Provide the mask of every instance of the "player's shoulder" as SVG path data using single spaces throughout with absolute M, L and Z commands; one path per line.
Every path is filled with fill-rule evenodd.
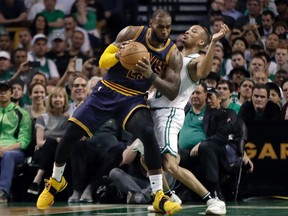
M 121 42 L 129 40 L 132 40 L 136 35 L 143 27 L 144 26 L 127 26 L 121 30 L 118 34 L 116 40 L 116 42 Z

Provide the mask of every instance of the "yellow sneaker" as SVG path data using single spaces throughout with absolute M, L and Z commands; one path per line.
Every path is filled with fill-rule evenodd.
M 54 197 L 57 192 L 61 192 L 62 191 L 66 188 L 68 183 L 66 181 L 64 177 L 62 175 L 61 182 L 59 182 L 53 178 L 51 176 L 49 180 L 46 179 L 44 180 L 46 184 L 44 189 L 38 198 L 37 203 L 37 208 L 40 209 L 45 209 L 51 206 L 54 202 Z
M 171 202 L 169 199 L 169 196 L 165 195 L 162 190 L 160 190 L 156 193 L 153 204 L 153 208 L 154 208 L 156 212 L 160 212 L 165 213 L 171 215 L 172 215 L 180 211 L 181 211 L 182 208 L 181 205 L 175 202 Z

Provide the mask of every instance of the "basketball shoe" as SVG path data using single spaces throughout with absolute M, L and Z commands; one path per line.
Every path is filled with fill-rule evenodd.
M 179 204 L 180 205 L 182 204 L 182 200 L 175 194 L 175 191 L 171 191 L 171 194 L 169 199 L 171 202 L 175 202 Z M 151 212 L 156 212 L 153 206 L 154 205 L 149 205 L 147 208 L 148 211 Z
M 61 181 L 59 182 L 53 178 L 51 176 L 49 180 L 46 179 L 44 180 L 46 184 L 44 189 L 38 198 L 37 203 L 37 208 L 40 209 L 45 209 L 51 206 L 54 202 L 54 197 L 57 192 L 61 192 L 62 191 L 66 188 L 68 183 L 66 181 L 64 177 L 62 175 Z
M 222 201 L 217 198 L 212 198 L 214 199 L 209 199 L 207 202 L 207 206 L 208 206 L 205 212 L 206 215 L 225 215 L 226 213 L 226 207 L 225 202 Z
M 165 195 L 162 190 L 160 190 L 156 193 L 153 204 L 153 209 L 154 207 L 155 212 L 160 212 L 165 213 L 169 215 L 172 215 L 180 211 L 181 211 L 182 208 L 180 204 L 175 202 L 171 202 L 169 199 L 169 196 Z

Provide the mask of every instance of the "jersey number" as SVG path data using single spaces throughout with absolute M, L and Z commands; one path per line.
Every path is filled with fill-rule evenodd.
M 134 80 L 138 80 L 145 79 L 145 78 L 141 73 L 130 70 L 130 72 L 129 70 L 126 76 L 126 78 L 133 79 Z

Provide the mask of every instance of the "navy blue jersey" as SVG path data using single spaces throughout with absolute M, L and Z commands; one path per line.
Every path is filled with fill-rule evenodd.
M 144 94 L 148 90 L 152 83 L 140 73 L 134 72 L 132 70 L 128 70 L 123 67 L 119 61 L 118 63 L 109 69 L 103 79 L 102 83 L 108 87 L 118 92 L 127 96 L 135 95 L 140 94 Z M 153 72 L 155 67 L 160 66 L 164 67 L 167 66 L 172 50 L 176 48 L 176 45 L 169 38 L 163 48 L 154 48 L 149 42 L 148 37 L 150 29 L 146 27 L 142 26 L 139 29 L 139 30 L 133 39 L 134 40 L 141 43 L 145 45 L 147 49 L 150 54 L 150 62 Z
M 129 71 L 123 67 L 119 61 L 116 65 L 110 68 L 102 81 L 97 83 L 92 92 L 77 108 L 69 120 L 75 123 L 84 129 L 91 138 L 95 131 L 110 118 L 115 118 L 122 126 L 125 129 L 126 124 L 133 112 L 139 108 L 147 108 L 146 104 L 145 95 L 151 84 L 149 80 L 139 73 Z M 148 37 L 150 29 L 141 26 L 135 37 L 133 39 L 144 44 L 150 53 L 150 60 L 152 69 L 159 65 L 163 67 L 167 66 L 171 52 L 177 47 L 169 38 L 164 47 L 158 49 L 154 48 L 149 44 Z

